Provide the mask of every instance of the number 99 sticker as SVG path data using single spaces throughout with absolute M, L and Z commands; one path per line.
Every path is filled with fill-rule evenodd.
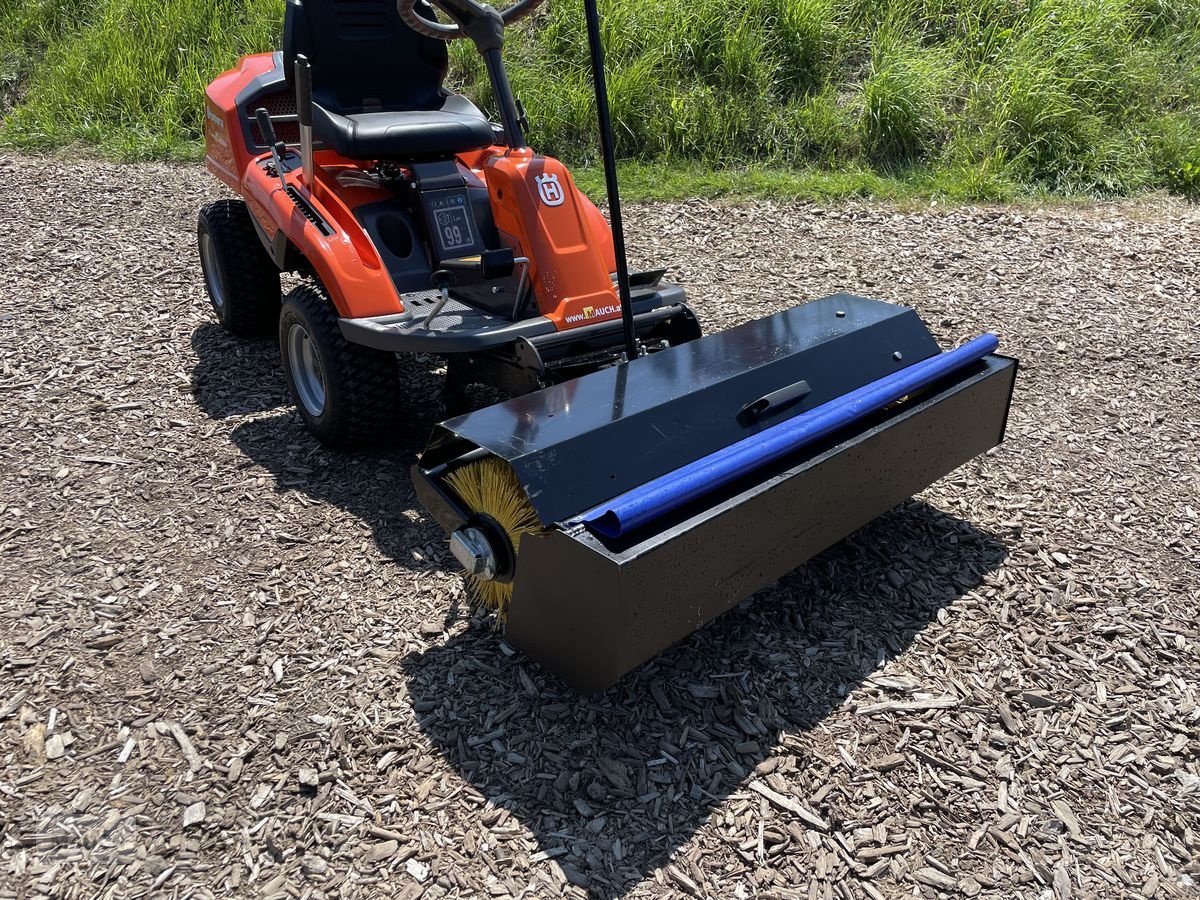
M 475 245 L 475 241 L 468 211 L 463 207 L 456 207 L 436 211 L 434 218 L 437 234 L 437 240 L 443 255 L 449 255 L 459 251 L 472 249 Z

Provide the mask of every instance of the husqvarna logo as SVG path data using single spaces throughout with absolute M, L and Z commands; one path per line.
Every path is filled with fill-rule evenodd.
M 565 195 L 559 181 L 556 173 L 535 177 L 541 199 L 545 205 L 553 207 L 562 205 L 565 199 Z

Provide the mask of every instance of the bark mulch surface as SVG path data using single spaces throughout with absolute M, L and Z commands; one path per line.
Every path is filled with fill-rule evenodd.
M 710 897 L 1195 897 L 1200 885 L 1200 632 L 1196 623 L 1200 579 L 1200 213 L 1168 202 L 1039 210 L 669 204 L 630 209 L 631 242 L 641 260 L 668 266 L 687 287 L 710 331 L 841 289 L 914 304 L 945 346 L 993 328 L 1023 364 L 1006 445 L 951 475 L 595 698 L 577 698 L 469 616 L 439 528 L 419 510 L 406 474 L 438 411 L 438 377 L 428 364 L 405 369 L 411 428 L 388 450 L 348 458 L 318 447 L 289 408 L 274 345 L 233 340 L 212 324 L 193 246 L 196 209 L 220 191 L 201 169 L 0 158 L 0 897 Z

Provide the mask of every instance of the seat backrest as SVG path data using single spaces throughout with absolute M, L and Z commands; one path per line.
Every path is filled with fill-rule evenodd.
M 284 24 L 283 49 L 286 75 L 291 82 L 296 54 L 305 54 L 312 67 L 314 101 L 333 113 L 350 114 L 377 109 L 394 110 L 439 108 L 441 104 L 440 93 L 449 60 L 445 42 L 417 34 L 399 17 L 395 0 L 288 0 Z M 432 17 L 432 10 L 423 1 L 416 6 L 421 13 Z

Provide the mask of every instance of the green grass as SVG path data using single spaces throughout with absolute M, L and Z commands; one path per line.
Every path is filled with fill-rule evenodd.
M 601 0 L 618 146 L 631 196 L 943 196 L 954 199 L 997 199 L 1048 195 L 1114 196 L 1158 189 L 1200 196 L 1200 0 L 739 0 Z M 198 154 L 203 84 L 242 54 L 275 46 L 282 0 L 0 0 L 0 104 L 7 112 L 0 143 L 36 151 L 82 144 L 121 159 L 193 158 Z M 532 21 L 512 31 L 507 57 L 514 84 L 532 119 L 534 144 L 580 168 L 580 182 L 598 188 L 594 115 L 581 12 L 577 0 L 550 0 Z M 482 66 L 465 44 L 454 47 L 452 80 L 486 106 L 491 97 Z
M 0 0 L 0 96 L 11 108 L 0 141 L 26 149 L 44 150 L 75 143 L 95 146 L 108 155 L 124 159 L 193 158 L 200 152 L 203 89 L 212 76 L 231 66 L 240 55 L 270 48 L 276 42 L 282 6 L 273 0 Z
M 1043 191 L 997 179 L 973 178 L 958 170 L 917 165 L 883 174 L 870 168 L 850 164 L 834 169 L 810 167 L 802 168 L 762 164 L 713 168 L 700 162 L 660 161 L 643 162 L 630 160 L 619 164 L 619 177 L 622 198 L 637 201 L 671 200 L 682 198 L 698 198 L 807 200 L 826 201 L 853 198 L 908 201 L 936 198 L 952 202 L 990 201 L 1005 202 L 1046 195 Z M 605 191 L 604 173 L 599 165 L 585 165 L 574 170 L 575 182 L 590 196 L 603 199 Z

